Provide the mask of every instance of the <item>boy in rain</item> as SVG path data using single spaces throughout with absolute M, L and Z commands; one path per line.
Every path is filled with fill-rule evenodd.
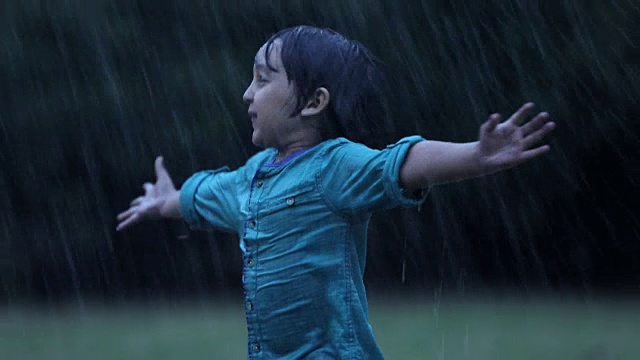
M 423 203 L 430 186 L 489 174 L 518 165 L 548 152 L 549 146 L 540 144 L 555 126 L 546 112 L 538 113 L 528 121 L 534 106 L 528 102 L 504 122 L 499 114 L 493 114 L 480 128 L 478 141 L 467 143 L 428 141 L 419 136 L 406 137 L 382 150 L 375 150 L 356 142 L 367 136 L 382 96 L 379 90 L 380 73 L 374 58 L 364 46 L 328 29 L 301 26 L 283 30 L 271 37 L 257 52 L 253 69 L 254 78 L 243 96 L 253 128 L 252 143 L 262 149 L 234 172 L 227 168 L 195 173 L 177 190 L 160 157 L 155 161 L 156 183 L 144 183 L 144 195 L 133 200 L 129 209 L 118 215 L 118 231 L 143 220 L 162 217 L 183 219 L 193 228 L 221 230 L 238 234 L 243 255 L 243 284 L 250 359 L 383 359 L 369 324 L 367 302 L 363 278 L 365 267 L 367 229 L 372 213 L 397 207 L 413 207 Z

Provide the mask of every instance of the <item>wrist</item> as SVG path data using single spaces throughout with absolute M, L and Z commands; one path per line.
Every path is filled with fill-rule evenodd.
M 473 160 L 472 163 L 475 164 L 473 172 L 474 172 L 474 176 L 481 176 L 490 174 L 498 170 L 493 169 L 486 155 L 482 150 L 481 146 L 480 141 L 472 142 L 472 156 Z
M 163 199 L 159 207 L 159 213 L 161 217 L 168 218 L 181 218 L 180 209 L 180 190 L 174 190 L 167 194 Z

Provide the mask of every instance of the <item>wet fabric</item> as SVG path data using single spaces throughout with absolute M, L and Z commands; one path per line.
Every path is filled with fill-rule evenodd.
M 368 309 L 363 277 L 365 268 L 367 229 L 372 213 L 397 207 L 412 207 L 420 205 L 425 199 L 427 190 L 416 196 L 406 194 L 399 184 L 400 169 L 411 146 L 425 139 L 415 136 L 405 138 L 379 151 L 341 138 L 329 140 L 275 164 L 276 150 L 268 149 L 260 152 L 247 161 L 245 165 L 234 171 L 227 168 L 196 173 L 186 181 L 181 190 L 181 213 L 191 227 L 202 229 L 214 229 L 237 233 L 243 254 L 243 280 L 248 338 L 248 358 L 253 359 L 383 359 L 382 354 L 374 339 L 373 331 L 368 321 Z

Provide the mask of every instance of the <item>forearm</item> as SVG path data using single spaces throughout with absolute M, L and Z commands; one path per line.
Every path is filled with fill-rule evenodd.
M 478 150 L 478 142 L 462 143 L 454 143 L 434 141 L 423 141 L 412 146 L 402 167 L 400 177 L 402 186 L 409 191 L 415 190 L 438 184 L 453 182 L 484 175 L 490 172 L 482 165 Z
M 176 190 L 168 194 L 160 209 L 160 215 L 166 218 L 181 219 L 182 217 L 180 210 L 180 190 Z

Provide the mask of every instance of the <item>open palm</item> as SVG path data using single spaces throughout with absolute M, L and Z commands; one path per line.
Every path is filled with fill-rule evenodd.
M 524 123 L 535 106 L 531 103 L 526 103 L 507 120 L 502 123 L 500 114 L 493 114 L 486 123 L 481 126 L 479 138 L 479 153 L 481 161 L 486 168 L 498 171 L 512 167 L 547 153 L 551 148 L 547 145 L 540 145 L 541 141 L 555 128 L 555 124 L 549 120 L 549 116 L 546 112 L 538 113 L 531 121 Z
M 143 186 L 145 194 L 136 198 L 130 203 L 130 208 L 121 213 L 117 216 L 118 224 L 116 230 L 120 231 L 128 227 L 145 219 L 152 219 L 161 217 L 164 206 L 169 196 L 176 192 L 173 182 L 168 172 L 164 166 L 162 157 L 158 157 L 155 161 L 156 182 L 154 184 L 146 183 Z

